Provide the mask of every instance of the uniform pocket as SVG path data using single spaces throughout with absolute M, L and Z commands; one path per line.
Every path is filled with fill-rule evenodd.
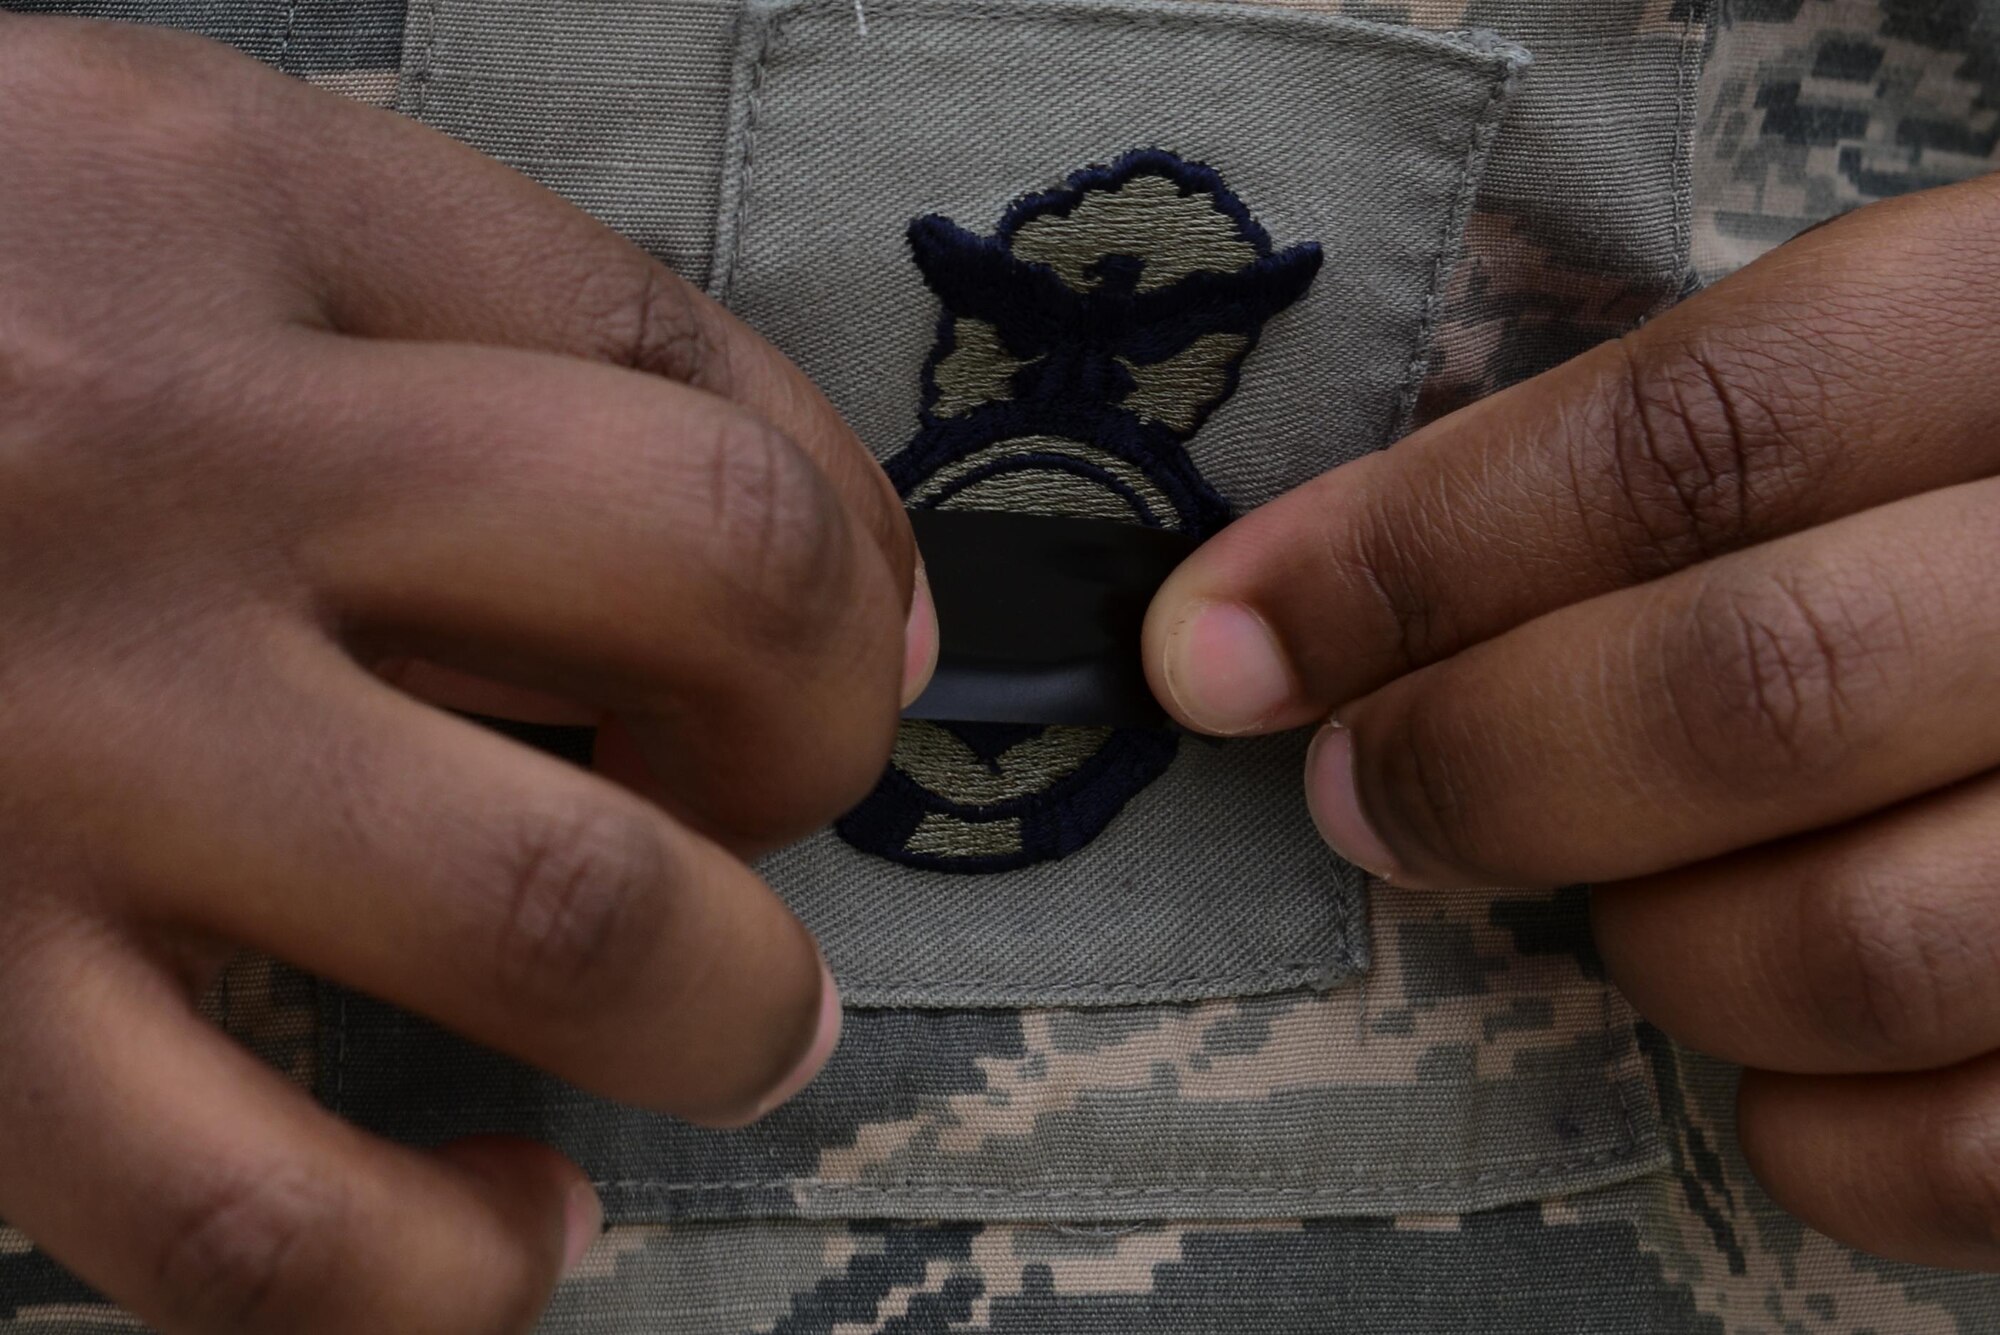
M 711 0 L 636 1 L 595 19 L 511 0 L 413 8 L 404 102 L 558 185 L 709 284 L 825 387 L 913 502 L 1077 512 L 1198 530 L 1391 440 L 1404 428 L 1482 166 L 1524 55 L 1504 42 L 1311 15 L 1194 4 L 831 0 L 757 7 L 719 24 Z M 1363 883 L 1314 838 L 1299 797 L 1300 740 L 1234 744 L 932 728 L 904 739 L 901 790 L 862 808 L 869 818 L 773 857 L 764 869 L 821 937 L 851 1007 L 839 1052 L 803 1095 L 753 1128 L 712 1133 L 591 1098 L 368 999 L 326 990 L 319 1091 L 339 1113 L 399 1139 L 430 1143 L 478 1128 L 552 1140 L 586 1167 L 617 1220 L 817 1216 L 1081 1220 L 1277 1218 L 1477 1209 L 1617 1180 L 1658 1167 L 1663 1153 L 1632 1020 L 1590 961 L 1580 896 L 1381 896 L 1368 964 Z M 690 225 L 702 189 L 712 231 Z

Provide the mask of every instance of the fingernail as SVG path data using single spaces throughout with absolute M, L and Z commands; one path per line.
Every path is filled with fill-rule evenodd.
M 905 708 L 920 695 L 928 684 L 936 665 L 940 640 L 935 608 L 923 565 L 920 561 L 916 567 L 914 588 L 906 633 L 902 704 Z
M 1227 601 L 1199 604 L 1170 631 L 1162 665 L 1164 685 L 1183 720 L 1204 731 L 1224 736 L 1252 732 L 1280 715 L 1296 696 L 1293 676 L 1275 636 L 1262 619 L 1244 605 Z
M 1308 752 L 1306 790 L 1309 811 L 1321 836 L 1341 857 L 1386 881 L 1395 881 L 1397 869 L 1393 855 L 1368 822 L 1359 802 L 1351 732 L 1331 721 L 1317 734 Z
M 820 963 L 821 983 L 819 1010 L 815 1038 L 801 1061 L 759 1107 L 755 1116 L 761 1117 L 790 1099 L 804 1088 L 824 1066 L 837 1045 L 842 1025 L 842 1009 L 837 985 L 822 958 Z
M 563 1273 L 567 1274 L 574 1270 L 603 1231 L 604 1216 L 601 1203 L 595 1191 L 586 1183 L 578 1182 L 569 1189 L 565 1201 L 565 1245 Z

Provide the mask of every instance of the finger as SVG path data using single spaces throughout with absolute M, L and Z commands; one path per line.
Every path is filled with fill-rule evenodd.
M 549 693 L 526 690 L 407 657 L 391 657 L 368 664 L 376 676 L 419 699 L 457 712 L 484 715 L 532 724 L 589 728 L 601 722 L 603 711 Z
M 524 1142 L 476 1142 L 433 1156 L 388 1145 L 352 1130 L 196 1017 L 185 994 L 101 928 L 44 923 L 27 950 L 13 921 L 0 966 L 0 1087 L 10 1091 L 0 1122 L 0 1213 L 91 1283 L 166 1332 L 441 1332 L 526 1330 L 566 1262 L 573 1261 L 596 1232 L 596 1199 L 584 1175 L 553 1152 Z
M 1800 1076 L 1747 1071 L 1739 1095 L 1738 1134 L 1753 1172 L 1776 1202 L 1815 1228 L 1852 1247 L 1884 1257 L 1926 1265 L 1986 1270 L 2000 1269 L 2000 1055 L 1989 1055 L 1945 1071 L 1881 1076 Z
M 284 186 L 291 194 L 305 258 L 333 328 L 379 338 L 500 344 L 597 360 L 689 384 L 739 404 L 793 440 L 816 464 L 887 558 L 905 601 L 913 585 L 914 547 L 900 501 L 877 463 L 810 380 L 772 346 L 685 280 L 588 215 L 503 165 L 405 118 L 331 97 L 318 97 L 293 135 Z
M 429 1016 L 466 1035 L 607 1096 L 718 1125 L 747 1122 L 792 1094 L 823 1064 L 838 1034 L 838 1002 L 811 938 L 780 900 L 734 857 L 606 781 L 402 696 L 317 642 L 295 644 L 239 644 L 262 668 L 221 701 L 207 695 L 155 711 L 147 748 L 180 757 L 171 784 L 126 784 L 97 802 L 96 865 L 151 917 L 240 942 Z
M 1184 724 L 1213 733 L 1266 732 L 1311 722 L 1387 681 L 1551 610 L 1888 501 L 1990 475 L 2000 461 L 2000 382 L 1967 371 L 2000 356 L 2000 177 L 1863 209 L 1785 247 L 1629 336 L 1436 423 L 1386 452 L 1339 468 L 1243 518 L 1199 550 L 1159 591 L 1146 624 L 1146 660 L 1157 693 Z
M 1899 501 L 1637 588 L 1568 607 L 1401 679 L 1346 707 L 1310 762 L 1307 799 L 1327 836 L 1360 864 L 1407 885 L 1540 884 L 1626 879 L 1836 823 L 1982 772 L 2000 758 L 2000 722 L 1984 704 L 2000 655 L 2000 608 L 1985 594 L 1990 555 L 2000 537 L 2000 482 L 1988 480 Z
M 863 797 L 887 763 L 905 668 L 904 589 L 815 464 L 785 436 L 723 399 L 680 385 L 523 351 L 301 337 L 279 357 L 298 382 L 296 435 L 339 462 L 305 503 L 318 518 L 311 533 L 291 539 L 310 578 L 348 629 L 399 652 L 619 713 L 643 743 L 662 792 L 706 830 L 740 847 L 763 847 L 808 833 Z
M 2000 1049 L 2000 777 L 1989 776 L 1852 825 L 1641 881 L 1598 888 L 1591 899 L 1595 936 L 1611 975 L 1642 1015 L 1690 1047 L 1739 1063 L 1779 1071 L 1828 1074 L 1936 1068 Z
M 915 551 L 900 502 L 877 463 L 803 373 L 724 309 L 582 211 L 486 156 L 404 117 L 286 79 L 215 44 L 118 25 L 41 22 L 34 31 L 62 58 L 42 63 L 85 70 L 95 80 L 82 89 L 53 87 L 49 101 L 110 109 L 87 126 L 81 142 L 148 180 L 174 175 L 161 189 L 178 202 L 184 177 L 213 183 L 185 209 L 187 227 L 203 239 L 182 265 L 222 294 L 202 293 L 204 318 L 226 310 L 229 333 L 241 332 L 240 309 L 252 301 L 270 316 L 369 337 L 505 345 L 603 362 L 703 388 L 761 418 L 808 453 L 881 550 L 908 605 Z M 117 198 L 107 195 L 100 213 L 117 223 L 62 241 L 72 252 L 80 244 L 121 273 L 152 262 L 150 233 L 140 234 Z

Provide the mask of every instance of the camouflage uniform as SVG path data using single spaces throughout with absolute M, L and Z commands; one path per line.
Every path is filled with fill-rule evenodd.
M 591 1100 L 376 1003 L 246 958 L 209 998 L 215 1018 L 346 1116 L 416 1143 L 496 1128 L 550 1137 L 593 1172 L 614 1222 L 546 1317 L 550 1332 L 2000 1331 L 2000 1282 L 1877 1261 L 1822 1238 L 1774 1208 L 1746 1173 L 1732 1133 L 1733 1071 L 1677 1047 L 1636 1019 L 1604 978 L 1589 944 L 1584 892 L 1415 895 L 1360 886 L 1349 869 L 1300 862 L 1297 879 L 1367 917 L 1320 912 L 1282 877 L 1210 882 L 1300 918 L 1268 973 L 1208 948 L 1221 973 L 1151 975 L 1103 930 L 1128 887 L 1092 850 L 1149 817 L 1143 783 L 1080 852 L 979 818 L 819 839 L 772 871 L 827 943 L 851 1006 L 842 1050 L 805 1096 L 755 1129 L 711 1134 Z M 1290 6 L 1423 33 L 1486 29 L 1533 55 L 1525 73 L 1493 42 L 1436 49 L 1466 100 L 1463 189 L 1439 206 L 1434 286 L 1408 312 L 1422 346 L 1404 404 L 1383 394 L 1383 438 L 1527 377 L 1624 330 L 1814 223 L 1868 200 L 1967 177 L 2000 165 L 2000 4 L 1980 0 L 1560 0 L 1311 0 Z M 43 6 L 195 26 L 322 86 L 416 114 L 534 172 L 720 292 L 818 376 L 865 429 L 870 403 L 836 389 L 851 368 L 786 322 L 796 273 L 758 284 L 780 222 L 768 188 L 748 247 L 710 224 L 749 197 L 749 153 L 722 185 L 655 166 L 650 142 L 596 150 L 631 176 L 592 172 L 467 94 L 493 71 L 449 49 L 464 33 L 436 0 L 338 7 L 309 0 L 87 0 Z M 1305 317 L 1273 315 L 1258 344 L 1129 357 L 1125 408 L 1159 367 L 1198 408 L 1172 435 L 1195 452 L 1222 397 L 1255 395 L 1307 338 Z M 921 328 L 891 331 L 924 366 L 926 431 L 1025 391 L 982 361 L 996 345 L 937 284 Z M 0 1232 L 0 1332 L 132 1328 L 18 1236 Z M 1000 782 L 1056 782 L 1103 749 L 1102 739 L 967 736 L 898 761 L 939 788 L 970 782 L 961 744 Z M 1031 958 L 972 959 L 948 925 L 995 911 L 1019 884 L 1037 884 L 1063 930 Z M 793 67 L 772 42 L 736 73 L 735 106 L 776 126 L 810 72 L 820 10 L 793 26 Z M 613 61 L 572 109 L 577 143 L 644 113 L 658 71 Z M 1197 458 L 1235 502 L 1253 503 L 1293 481 L 1213 446 Z M 734 0 L 634 0 L 619 11 L 638 30 L 676 6 L 715 10 L 716 51 L 730 49 Z M 1338 238 L 1286 230 L 1301 214 L 1230 177 L 1276 247 Z M 968 194 L 934 204 L 970 235 L 1026 244 Z M 1254 825 L 1267 800 L 1227 807 L 1248 848 L 1289 847 L 1297 824 Z M 721 96 L 677 110 L 678 122 L 743 148 Z M 1576 164 L 1627 152 L 1651 167 L 1587 181 Z M 853 26 L 893 36 L 897 8 L 854 8 Z M 1479 132 L 1487 88 L 1513 103 L 1488 143 Z M 1268 915 L 1242 924 L 1245 953 L 1271 952 Z M 893 460 L 914 420 L 863 436 Z M 1211 761 L 1186 743 L 1159 785 Z M 906 947 L 905 974 L 869 952 L 884 938 Z M 782 184 L 785 142 L 774 134 L 761 163 Z M 1073 509 L 1081 492 L 1042 489 L 1030 503 Z M 941 868 L 924 859 L 1001 858 L 1008 866 Z M 840 903 L 814 898 L 820 879 L 847 887 Z M 1367 50 L 1410 53 L 1369 27 Z M 941 938 L 940 969 L 910 963 Z M 455 0 L 503 16 L 513 0 Z M 906 929 L 926 905 L 947 922 Z

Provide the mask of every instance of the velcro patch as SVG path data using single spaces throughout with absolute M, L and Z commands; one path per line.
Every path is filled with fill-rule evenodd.
M 1524 52 L 1488 36 L 1444 34 L 1252 6 L 1131 0 L 868 0 L 865 29 L 848 0 L 750 0 L 741 29 L 710 289 L 810 375 L 872 449 L 914 510 L 993 510 L 1099 519 L 1205 538 L 1239 514 L 1406 430 L 1466 215 Z M 1302 801 L 1304 734 L 1220 743 L 1137 726 L 1047 726 L 1034 722 L 909 722 L 878 790 L 832 829 L 765 859 L 759 868 L 817 935 L 850 1005 L 1123 1004 L 1333 986 L 1365 965 L 1364 879 L 1318 840 Z

